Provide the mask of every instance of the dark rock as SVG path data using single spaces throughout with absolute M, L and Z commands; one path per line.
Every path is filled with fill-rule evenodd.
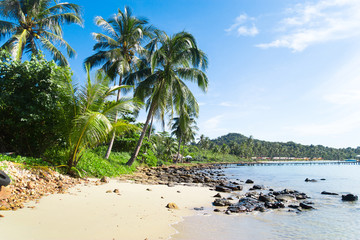
M 254 181 L 250 179 L 247 179 L 245 182 L 245 183 L 250 184 L 254 183 Z
M 266 208 L 264 207 L 259 207 L 257 210 L 261 212 L 265 212 L 266 210 Z
M 232 191 L 231 189 L 223 186 L 217 185 L 219 186 L 216 186 L 215 190 L 221 192 L 227 192 L 228 193 Z
M 222 210 L 218 209 L 214 209 L 214 212 L 220 212 Z
M 233 191 L 240 191 L 244 188 L 243 187 L 242 185 L 237 185 L 230 184 L 222 186 L 230 189 Z
M 280 202 L 276 202 L 272 203 L 270 202 L 266 202 L 265 205 L 265 207 L 272 209 L 285 208 L 285 207 L 284 203 Z
M 270 196 L 266 195 L 260 195 L 258 199 L 259 201 L 264 202 L 270 202 L 274 201 L 274 198 Z
M 313 207 L 309 205 L 304 203 L 300 203 L 300 207 L 304 209 L 313 209 Z
M 247 208 L 244 206 L 229 206 L 227 210 L 228 211 L 235 213 L 246 212 L 247 212 Z
M 224 198 L 220 199 L 215 199 L 215 201 L 213 203 L 214 206 L 230 206 L 231 204 L 232 203 L 228 200 Z
M 105 183 L 109 183 L 110 179 L 111 178 L 105 176 L 101 178 L 100 182 Z
M 326 195 L 339 195 L 339 194 L 325 191 L 322 191 L 321 194 Z
M 218 194 L 217 192 L 217 194 L 212 197 L 222 198 L 220 197 L 222 197 L 219 192 Z
M 274 191 L 271 187 L 269 190 L 270 192 Z
M 297 205 L 288 205 L 289 208 L 291 208 L 297 209 L 301 206 Z
M 320 180 L 325 181 L 326 179 L 325 178 L 321 178 Z
M 317 182 L 317 180 L 315 179 L 311 179 L 307 178 L 306 177 L 305 182 Z
M 280 194 L 292 194 L 296 192 L 296 191 L 289 189 L 282 189 L 284 190 L 280 191 Z
M 299 193 L 295 195 L 297 200 L 303 200 L 308 198 L 308 196 L 304 193 Z
M 203 211 L 204 209 L 204 207 L 199 207 L 201 208 L 195 207 L 194 210 L 199 211 Z
M 282 194 L 281 193 L 277 191 L 273 191 L 272 194 L 275 196 Z
M 230 206 L 228 209 L 229 211 L 238 213 L 239 212 L 250 212 L 264 208 L 264 203 L 262 202 L 260 202 L 253 198 L 247 197 L 240 199 L 238 203 Z
M 313 205 L 314 203 L 310 201 L 303 201 L 303 203 L 309 205 Z
M 262 185 L 253 185 L 253 187 L 252 188 L 256 190 L 264 189 L 264 186 Z
M 356 201 L 358 200 L 358 196 L 356 195 L 350 194 L 346 194 L 348 195 L 342 195 L 342 201 Z
M 247 192 L 245 195 L 246 197 L 250 197 L 256 199 L 258 198 L 258 193 L 255 191 L 249 191 L 251 192 Z

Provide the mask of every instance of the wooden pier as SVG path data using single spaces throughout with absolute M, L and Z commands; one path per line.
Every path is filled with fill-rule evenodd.
M 236 166 L 274 166 L 293 165 L 360 165 L 360 161 L 312 161 L 268 161 L 266 162 L 249 162 L 243 163 L 231 164 L 231 167 Z

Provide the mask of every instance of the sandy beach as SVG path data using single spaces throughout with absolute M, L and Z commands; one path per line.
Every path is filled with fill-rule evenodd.
M 212 201 L 211 196 L 215 194 L 209 188 L 182 186 L 169 187 L 165 185 L 151 185 L 137 184 L 115 180 L 110 180 L 110 182 L 99 186 L 91 185 L 79 185 L 71 189 L 65 194 L 56 194 L 44 197 L 36 204 L 32 202 L 26 204 L 25 208 L 17 211 L 2 211 L 3 218 L 0 218 L 0 225 L 1 239 L 12 240 L 96 240 L 116 239 L 138 240 L 169 239 L 169 237 L 177 231 L 170 225 L 180 221 L 186 216 L 197 214 L 193 207 L 210 206 Z M 166 205 L 171 202 L 176 203 L 179 209 L 175 210 L 166 208 Z M 120 190 L 118 194 L 112 191 L 116 189 Z

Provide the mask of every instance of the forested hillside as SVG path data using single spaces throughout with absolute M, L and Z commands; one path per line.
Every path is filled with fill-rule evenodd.
M 203 136 L 200 139 L 199 143 L 200 147 L 217 148 L 222 149 L 222 151 L 226 151 L 231 154 L 241 157 L 247 158 L 254 157 L 263 157 L 276 158 L 280 157 L 293 158 L 319 158 L 331 160 L 353 158 L 360 153 L 360 147 L 354 148 L 333 148 L 320 145 L 304 145 L 292 142 L 288 142 L 284 143 L 280 142 L 271 142 L 254 139 L 251 137 L 247 137 L 241 134 L 235 133 L 229 133 L 229 134 L 216 138 L 218 139 L 211 140 Z

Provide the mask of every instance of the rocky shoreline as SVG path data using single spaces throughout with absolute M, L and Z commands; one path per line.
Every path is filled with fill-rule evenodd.
M 289 212 L 299 213 L 304 210 L 314 209 L 314 203 L 308 200 L 310 197 L 305 193 L 289 189 L 277 190 L 261 185 L 256 184 L 252 179 L 243 180 L 229 181 L 223 172 L 224 166 L 217 164 L 197 164 L 184 166 L 177 165 L 147 168 L 140 168 L 133 174 L 120 176 L 118 179 L 124 181 L 130 180 L 136 183 L 158 185 L 166 185 L 169 187 L 173 187 L 177 185 L 192 186 L 201 186 L 208 187 L 215 192 L 214 197 L 215 199 L 212 204 L 215 207 L 214 212 L 223 212 L 227 214 L 235 213 L 259 211 L 263 212 L 275 209 L 287 210 Z M 93 184 L 97 185 L 108 181 L 107 177 L 94 182 L 86 179 L 73 178 L 59 173 L 50 168 L 44 167 L 27 167 L 23 165 L 5 161 L 0 163 L 0 167 L 12 177 L 12 183 L 7 187 L 11 193 L 9 198 L 0 201 L 0 210 L 16 210 L 20 208 L 24 208 L 24 203 L 31 201 L 37 202 L 42 196 L 58 193 L 66 193 L 68 189 L 78 184 Z M 357 199 L 357 196 L 347 196 L 349 200 Z M 336 193 L 330 193 L 325 191 L 321 194 L 336 195 Z M 199 207 L 194 210 L 199 210 L 204 209 Z
M 279 191 L 275 191 L 262 185 L 255 184 L 252 180 L 248 179 L 245 181 L 230 181 L 226 178 L 221 165 L 200 164 L 192 166 L 168 166 L 153 168 L 145 168 L 141 169 L 136 173 L 132 175 L 122 176 L 121 180 L 132 180 L 137 183 L 148 184 L 163 184 L 172 187 L 176 185 L 201 186 L 209 187 L 213 190 L 218 193 L 214 195 L 215 200 L 211 204 L 216 207 L 213 211 L 218 212 L 223 212 L 227 214 L 235 213 L 259 211 L 263 212 L 273 209 L 285 209 L 290 212 L 294 212 L 298 213 L 304 210 L 314 209 L 314 203 L 309 201 L 309 197 L 305 193 L 289 189 L 284 189 Z M 194 210 L 199 210 L 204 209 L 199 207 Z
M 59 173 L 50 168 L 44 167 L 28 167 L 24 165 L 6 161 L 2 161 L 0 164 L 0 168 L 10 176 L 11 180 L 11 184 L 6 187 L 11 193 L 8 198 L 0 200 L 0 210 L 16 210 L 24 208 L 24 204 L 30 201 L 38 202 L 41 197 L 51 194 L 62 193 L 66 193 L 68 189 L 78 184 L 88 182 L 88 180 L 73 178 Z M 31 208 L 35 206 L 27 206 Z

